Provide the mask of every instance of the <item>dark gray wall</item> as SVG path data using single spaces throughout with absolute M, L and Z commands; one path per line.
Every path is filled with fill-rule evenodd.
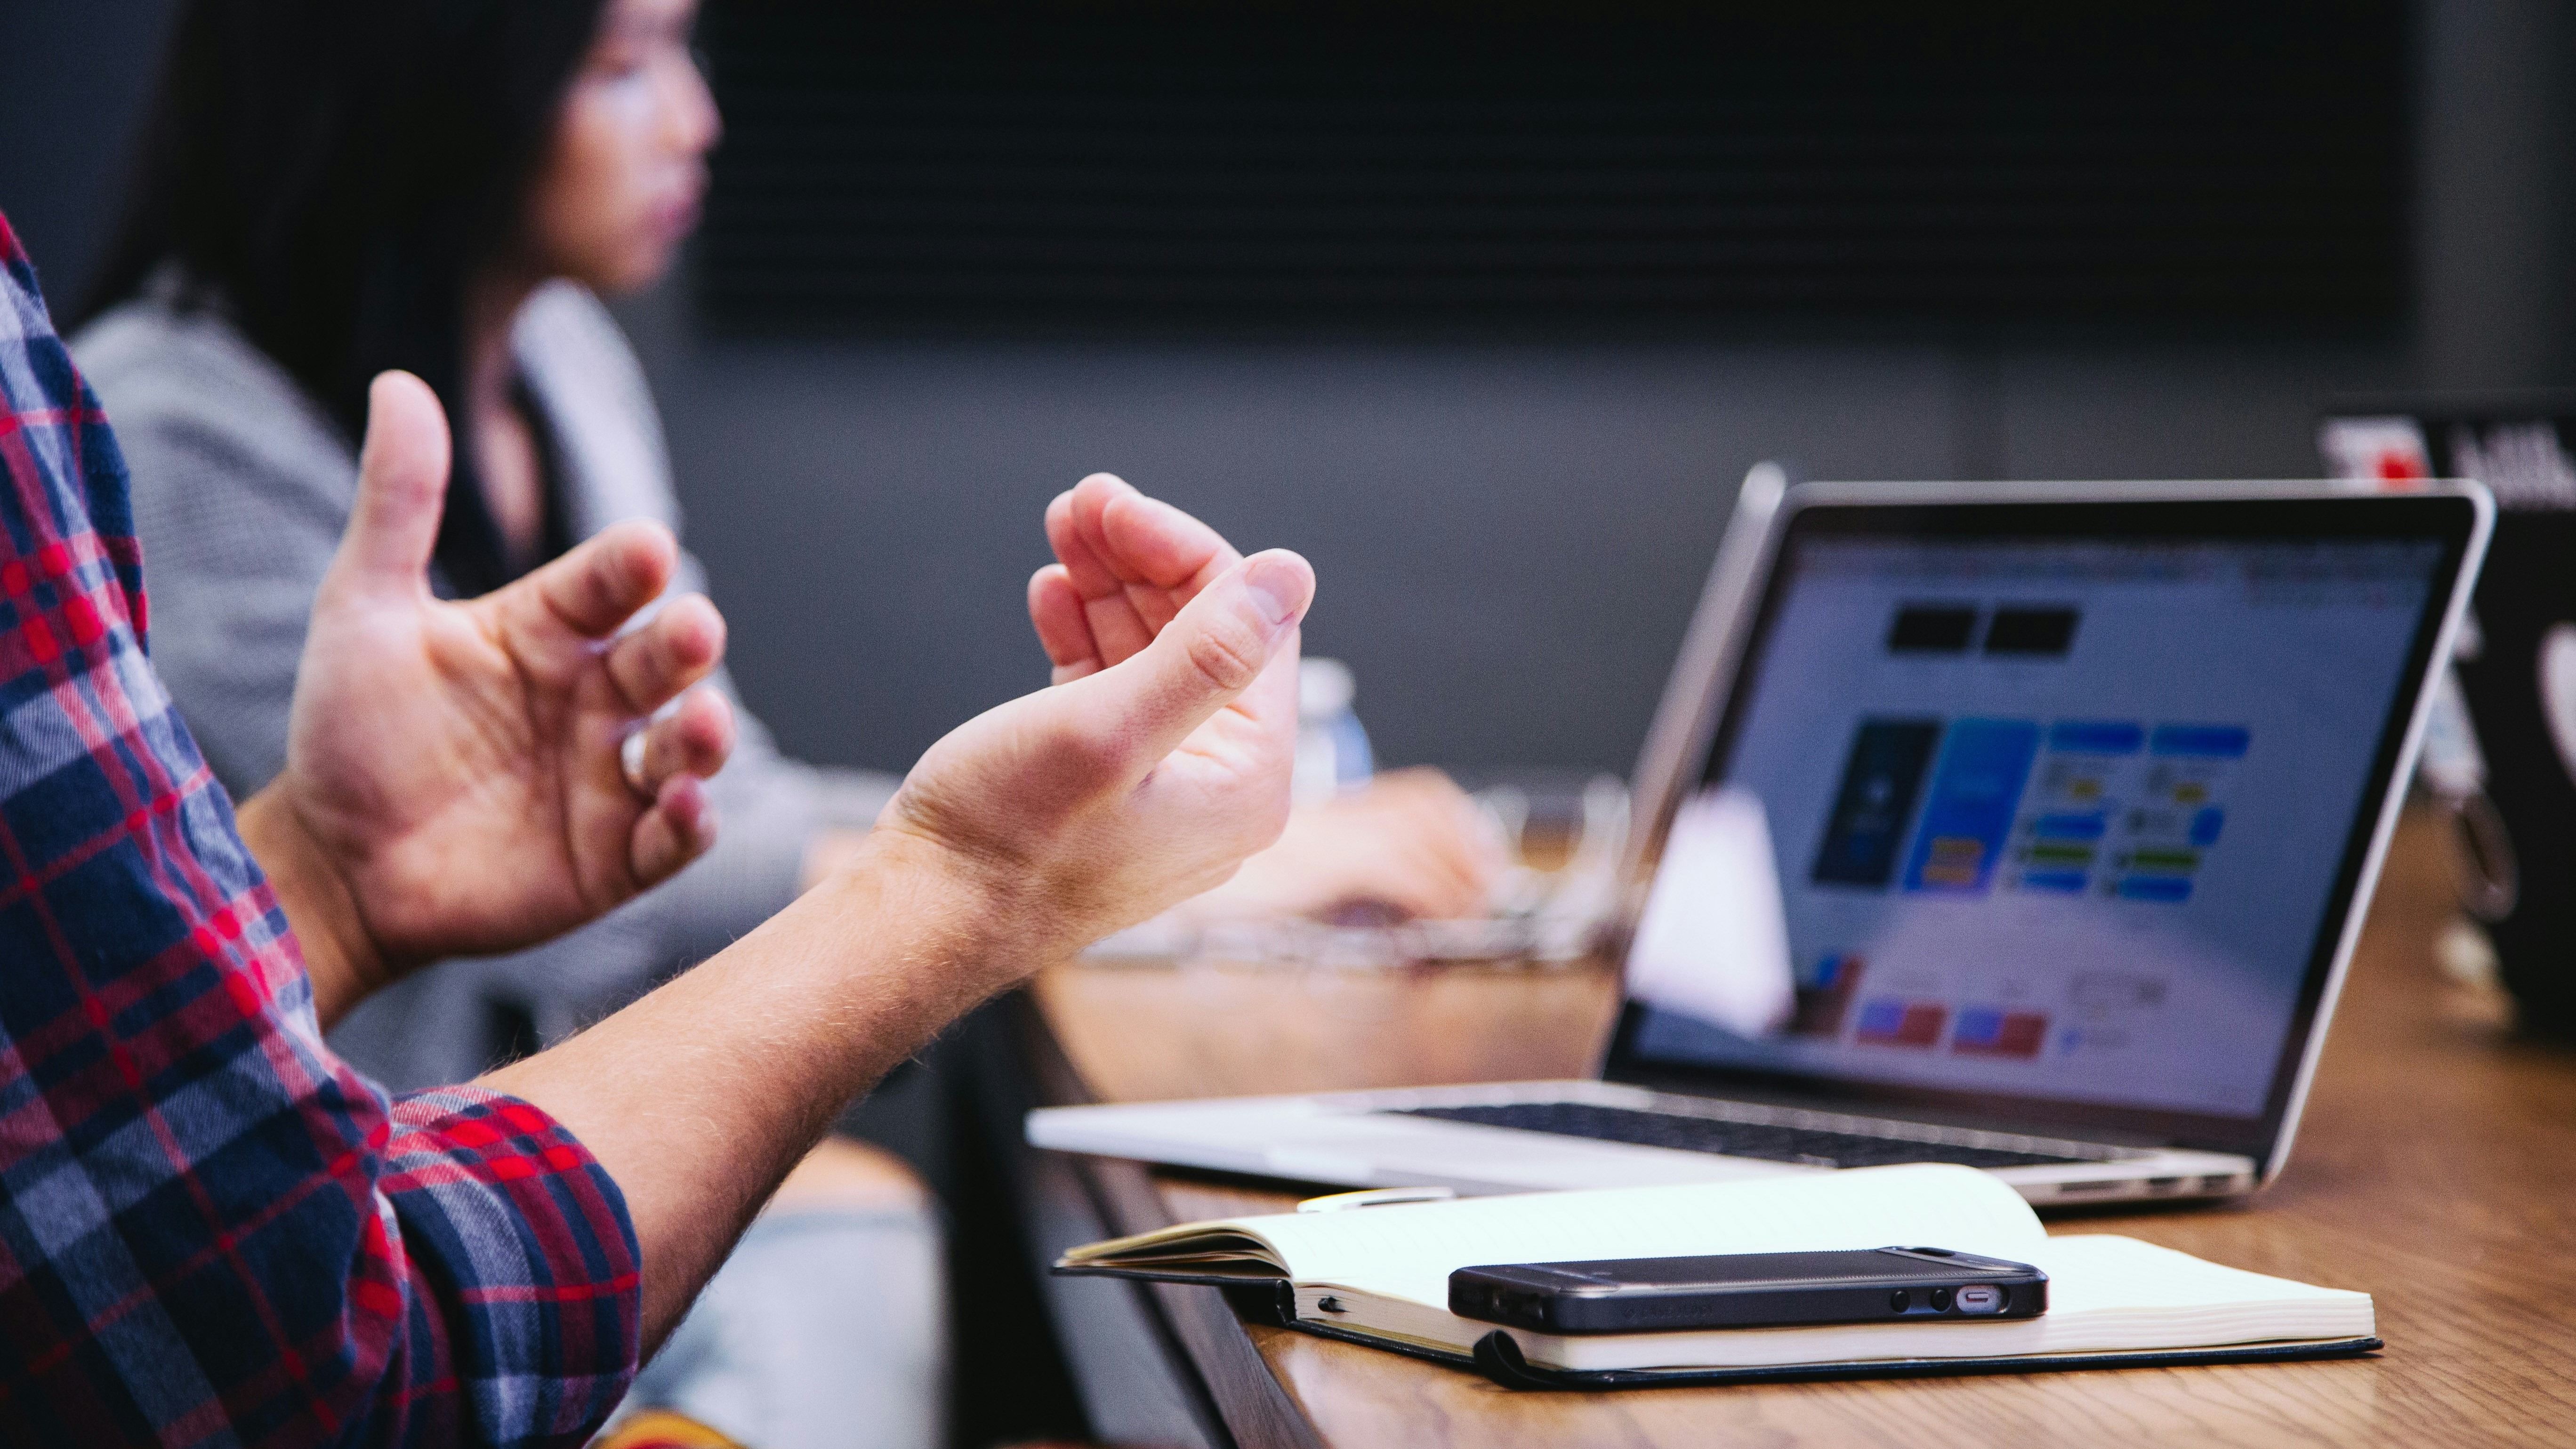
M 2435 0 L 2418 17 L 2426 100 L 2420 111 L 2418 216 L 2421 362 L 2425 376 L 2443 387 L 2486 390 L 2576 381 L 2576 7 L 2563 0 Z
M 125 162 L 157 65 L 160 45 L 176 9 L 175 0 L 0 0 L 0 206 L 36 263 L 53 310 L 68 314 L 89 277 L 93 260 L 106 242 Z
M 717 345 L 696 337 L 679 287 L 625 306 L 667 411 L 691 534 L 734 626 L 733 659 L 748 694 L 792 748 L 813 758 L 900 767 L 948 726 L 1043 677 L 1020 607 L 1025 576 L 1045 558 L 1038 510 L 1087 470 L 1112 469 L 1207 516 L 1243 543 L 1304 549 L 1324 577 L 1311 643 L 1358 669 L 1361 707 L 1387 758 L 1468 766 L 1628 766 L 1740 475 L 1756 458 L 1786 456 L 1814 477 L 2195 477 L 2311 475 L 2315 413 L 2335 395 L 2425 387 L 2482 388 L 2576 382 L 2576 232 L 2570 207 L 2576 20 L 2552 0 L 2432 0 L 2421 9 L 2422 315 L 2404 337 L 2344 342 L 2223 337 L 1802 337 L 1777 331 L 1647 346 L 1031 344 Z M 58 289 L 84 269 L 166 0 L 0 0 L 0 196 Z

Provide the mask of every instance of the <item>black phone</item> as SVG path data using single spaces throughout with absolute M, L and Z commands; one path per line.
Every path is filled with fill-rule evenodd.
M 1585 1334 L 1907 1321 L 1984 1321 L 2032 1318 L 2046 1312 L 2047 1275 L 2031 1265 L 1932 1247 L 1891 1247 L 1869 1250 L 1696 1256 L 1474 1266 L 1455 1270 L 1449 1279 L 1449 1308 L 1461 1317 L 1556 1334 Z

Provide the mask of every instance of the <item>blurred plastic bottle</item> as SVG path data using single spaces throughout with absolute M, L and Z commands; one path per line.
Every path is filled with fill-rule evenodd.
M 1299 730 L 1292 780 L 1292 799 L 1301 804 L 1330 799 L 1338 793 L 1366 783 L 1374 773 L 1374 757 L 1368 735 L 1352 708 L 1356 682 L 1348 667 L 1336 659 L 1308 658 L 1301 660 L 1299 679 Z

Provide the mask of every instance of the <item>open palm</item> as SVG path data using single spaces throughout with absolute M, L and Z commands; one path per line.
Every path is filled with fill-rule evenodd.
M 711 843 L 714 824 L 702 785 L 730 752 L 734 724 L 720 695 L 700 690 L 648 726 L 639 788 L 620 765 L 622 740 L 705 676 L 723 653 L 723 621 L 703 596 L 673 600 L 638 627 L 619 632 L 669 584 L 677 545 L 658 525 L 621 524 L 510 586 L 470 602 L 436 600 L 427 581 L 451 461 L 446 423 L 434 393 L 415 378 L 394 372 L 376 380 L 353 520 L 318 593 L 290 717 L 287 766 L 272 790 L 336 868 L 388 973 L 437 957 L 516 949 L 582 923 L 674 873 Z

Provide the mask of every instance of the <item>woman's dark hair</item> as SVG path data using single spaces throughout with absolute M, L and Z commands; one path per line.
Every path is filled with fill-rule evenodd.
M 188 0 L 180 14 L 111 248 L 76 321 L 83 322 L 142 291 L 165 265 L 175 263 L 183 307 L 217 304 L 356 439 L 363 434 L 369 380 L 389 367 L 410 370 L 432 385 L 454 420 L 464 418 L 463 332 L 468 281 L 516 241 L 525 197 L 551 137 L 561 100 L 588 50 L 606 0 Z M 504 551 L 476 480 L 471 447 L 458 446 L 437 553 L 453 585 L 471 595 L 499 585 Z

